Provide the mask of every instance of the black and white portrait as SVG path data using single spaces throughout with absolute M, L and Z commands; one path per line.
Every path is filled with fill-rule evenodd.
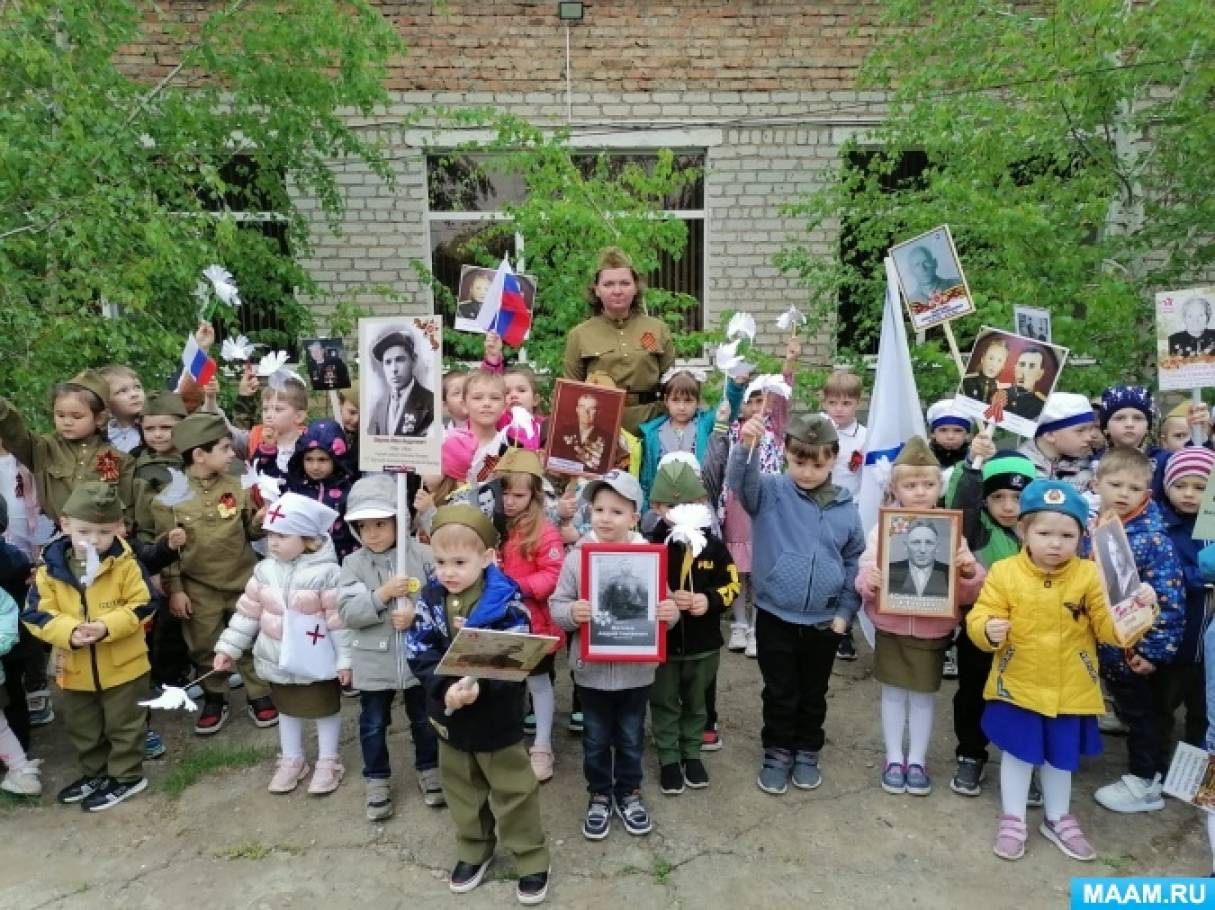
M 1215 328 L 1211 325 L 1215 318 L 1215 287 L 1200 287 L 1156 293 L 1156 310 L 1157 356 L 1160 390 L 1190 390 L 1215 385 Z
M 1050 312 L 1040 308 L 1024 306 L 1014 306 L 1014 321 L 1017 334 L 1040 342 L 1051 343 L 1051 319 Z
M 441 430 L 435 416 L 435 389 L 440 388 L 441 348 L 441 318 L 436 316 L 416 317 L 397 316 L 363 319 L 359 320 L 359 347 L 361 370 L 360 395 L 361 428 L 360 441 L 360 469 L 364 471 L 390 470 L 407 467 L 419 470 L 438 470 L 440 465 Z
M 658 602 L 665 597 L 666 547 L 650 545 L 633 545 L 583 544 L 583 589 L 592 609 L 591 620 L 582 631 L 582 653 L 585 660 L 662 660 L 665 653 L 665 625 L 657 619 Z
M 911 510 L 883 509 L 880 520 L 880 563 L 882 582 L 879 603 L 879 612 L 929 617 L 950 617 L 954 615 L 954 598 L 955 582 L 953 564 L 960 527 L 959 513 L 942 510 L 923 512 Z
M 974 312 L 974 306 L 948 226 L 944 225 L 892 247 L 890 252 L 914 329 L 918 331 Z
M 1092 533 L 1092 541 L 1109 603 L 1118 604 L 1131 598 L 1139 587 L 1140 581 L 1131 547 L 1121 522 L 1111 521 L 1099 525 Z

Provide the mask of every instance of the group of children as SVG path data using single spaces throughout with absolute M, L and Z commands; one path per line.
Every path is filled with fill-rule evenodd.
M 1181 406 L 1157 425 L 1151 394 L 1138 387 L 1109 388 L 1098 403 L 1065 392 L 1050 396 L 1034 439 L 1001 451 L 947 400 L 928 409 L 929 437 L 907 439 L 891 468 L 885 502 L 910 510 L 960 509 L 964 533 L 951 562 L 958 620 L 891 616 L 877 607 L 884 574 L 856 507 L 867 433 L 856 417 L 863 390 L 857 375 L 836 370 L 821 391 L 825 414 L 790 413 L 789 401 L 728 378 L 720 405 L 705 407 L 700 372 L 675 366 L 661 380 L 665 413 L 615 440 L 611 471 L 575 481 L 545 472 L 538 380 L 526 365 L 507 365 L 492 333 L 480 368 L 445 375 L 442 474 L 424 477 L 407 511 L 399 509 L 395 477 L 358 472 L 358 388 L 342 393 L 338 418 L 308 422 L 308 389 L 292 379 L 261 389 L 260 423 L 242 430 L 217 407 L 215 386 L 145 395 L 138 377 L 122 366 L 85 372 L 51 390 L 52 433 L 36 433 L 0 398 L 1 512 L 7 532 L 0 556 L 0 648 L 5 654 L 0 743 L 6 792 L 39 795 L 41 762 L 28 758 L 31 727 L 50 719 L 48 665 L 81 772 L 57 800 L 103 811 L 146 788 L 142 762 L 165 753 L 142 702 L 158 687 L 198 684 L 202 703 L 193 731 L 214 736 L 228 723 L 233 670 L 245 690 L 251 722 L 279 728 L 280 750 L 268 790 L 332 793 L 346 774 L 339 750 L 341 694 L 357 696 L 367 818 L 381 821 L 393 813 L 387 733 L 393 701 L 405 703 L 419 788 L 427 806 L 447 806 L 458 840 L 451 890 L 475 889 L 499 845 L 514 853 L 522 904 L 545 900 L 550 858 L 539 814 L 539 784 L 554 776 L 555 657 L 566 651 L 574 686 L 570 729 L 580 733 L 588 798 L 581 831 L 591 841 L 608 837 L 614 818 L 632 836 L 654 827 L 642 790 L 647 712 L 664 795 L 710 785 L 701 753 L 719 748 L 715 682 L 723 646 L 756 658 L 763 683 L 759 789 L 773 796 L 822 784 L 828 685 L 834 660 L 857 658 L 852 628 L 862 610 L 872 626 L 885 758 L 878 783 L 889 794 L 931 793 L 927 754 L 941 680 L 956 666 L 954 792 L 979 795 L 991 743 L 1002 751 L 995 854 L 1014 861 L 1026 850 L 1027 806 L 1044 805 L 1041 834 L 1073 859 L 1096 857 L 1070 808 L 1071 773 L 1101 746 L 1099 723 L 1124 725 L 1128 773 L 1096 792 L 1097 802 L 1116 813 L 1159 810 L 1176 709 L 1185 708 L 1184 739 L 1210 743 L 1203 659 L 1206 581 L 1215 577 L 1215 550 L 1191 537 L 1215 453 L 1190 439 L 1210 426 L 1201 407 Z M 595 609 L 583 595 L 583 543 L 649 543 L 668 547 L 668 591 L 655 616 L 668 630 L 664 663 L 583 660 L 578 642 Z M 461 627 L 550 634 L 553 649 L 522 684 L 438 675 L 437 665 Z M 1123 522 L 1142 582 L 1134 597 L 1157 611 L 1153 626 L 1134 640 L 1119 639 L 1086 536 L 1098 519 Z M 672 508 L 704 505 L 703 547 L 672 537 Z M 319 753 L 308 761 L 303 721 L 314 720 Z M 298 643 L 328 639 L 322 660 Z M 801 355 L 795 339 L 786 350 L 786 375 Z M 239 389 L 245 401 L 260 392 L 248 376 Z M 262 500 L 270 477 L 284 492 Z M 532 424 L 522 428 L 512 408 L 524 408 Z

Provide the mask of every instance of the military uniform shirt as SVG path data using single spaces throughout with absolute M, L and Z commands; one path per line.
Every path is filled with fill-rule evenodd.
M 658 397 L 659 379 L 676 359 L 671 331 L 664 322 L 634 310 L 625 320 L 615 320 L 601 314 L 584 321 L 571 329 L 565 348 L 563 374 L 565 378 L 584 382 L 592 372 L 602 371 L 611 376 L 619 388 L 628 392 L 623 424 L 629 431 L 635 433 L 640 424 L 663 412 Z
M 41 509 L 57 526 L 62 509 L 74 488 L 84 481 L 102 481 L 115 486 L 127 525 L 133 522 L 135 499 L 132 459 L 112 446 L 103 435 L 97 434 L 81 441 L 68 441 L 56 433 L 44 434 L 31 432 L 20 415 L 7 400 L 0 398 L 0 443 L 34 474 Z
M 181 553 L 180 561 L 165 569 L 162 576 L 169 594 L 183 592 L 182 575 L 222 591 L 235 593 L 243 590 L 258 560 L 249 541 L 262 537 L 262 531 L 254 523 L 255 511 L 239 479 L 225 474 L 203 480 L 186 474 L 193 497 L 172 507 L 153 499 L 152 504 L 156 537 L 179 525 L 187 532 L 187 542 Z

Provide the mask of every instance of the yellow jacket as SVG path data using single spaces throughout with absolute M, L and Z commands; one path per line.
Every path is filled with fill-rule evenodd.
M 85 589 L 73 573 L 68 561 L 72 542 L 67 538 L 60 538 L 47 547 L 21 620 L 32 634 L 60 650 L 63 655 L 58 683 L 62 689 L 80 691 L 104 691 L 135 679 L 150 671 L 142 623 L 155 610 L 155 601 L 142 569 L 127 544 L 118 537 L 101 558 L 100 567 L 92 583 Z M 70 642 L 72 631 L 85 621 L 100 621 L 108 628 L 107 636 L 95 644 L 76 649 Z
M 1094 561 L 1075 558 L 1051 573 L 1036 566 L 1023 548 L 1019 554 L 996 562 L 990 569 L 978 600 L 966 617 L 966 631 L 979 649 L 997 654 L 984 690 L 984 699 L 1005 701 L 1047 717 L 1063 715 L 1098 715 L 1105 712 L 1099 685 L 1096 641 L 1119 645 Z M 1007 638 L 998 648 L 990 644 L 984 629 L 990 619 L 1005 619 L 1011 622 Z

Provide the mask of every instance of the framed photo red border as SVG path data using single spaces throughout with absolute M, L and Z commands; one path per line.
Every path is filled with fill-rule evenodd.
M 666 580 L 667 576 L 667 547 L 659 544 L 635 544 L 589 543 L 581 546 L 581 585 L 580 596 L 594 604 L 590 590 L 590 562 L 595 554 L 613 553 L 638 555 L 653 554 L 657 565 L 657 603 L 667 598 Z M 588 662 L 628 662 L 665 663 L 667 623 L 656 619 L 656 649 L 652 652 L 629 654 L 605 653 L 595 650 L 585 627 L 580 630 L 580 658 Z

